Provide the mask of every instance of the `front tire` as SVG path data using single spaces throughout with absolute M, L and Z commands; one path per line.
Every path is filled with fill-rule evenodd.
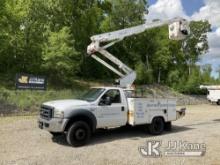
M 89 140 L 91 136 L 91 130 L 87 123 L 83 121 L 77 121 L 73 123 L 68 130 L 66 137 L 68 144 L 69 144 L 75 147 L 82 146 L 86 144 Z
M 218 100 L 217 103 L 217 105 L 220 105 L 220 100 Z
M 157 117 L 153 119 L 151 124 L 149 125 L 148 129 L 150 134 L 155 135 L 160 135 L 164 130 L 164 122 L 162 118 L 161 117 Z

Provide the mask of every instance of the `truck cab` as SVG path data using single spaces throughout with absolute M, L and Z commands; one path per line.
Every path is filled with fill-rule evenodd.
M 63 118 L 64 120 L 68 119 L 72 116 L 73 112 L 78 111 L 79 114 L 85 111 L 91 115 L 89 116 L 94 115 L 96 119 L 96 128 L 113 127 L 123 125 L 125 125 L 127 121 L 127 117 L 126 115 L 128 110 L 127 105 L 125 94 L 121 88 L 109 87 L 95 87 L 97 88 L 92 88 L 85 94 L 79 99 L 62 100 L 58 100 L 46 102 L 42 104 L 40 114 L 40 120 L 44 120 L 44 122 L 51 121 L 49 120 Z M 46 127 L 46 129 L 53 132 L 55 128 Z M 63 131 L 61 128 L 54 131 L 55 132 Z
M 128 109 L 126 97 L 124 92 L 122 88 L 110 87 L 99 87 L 97 88 L 92 88 L 89 92 L 85 94 L 82 98 L 88 101 L 90 101 L 90 96 L 92 96 L 93 98 L 91 102 L 91 105 L 90 110 L 93 111 L 94 115 L 96 116 L 97 122 L 96 128 L 115 127 L 125 125 L 127 122 L 127 113 Z M 96 93 L 100 93 L 95 99 L 94 96 L 96 96 L 95 92 Z

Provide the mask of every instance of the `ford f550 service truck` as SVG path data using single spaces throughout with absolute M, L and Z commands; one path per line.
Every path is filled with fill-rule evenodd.
M 176 110 L 176 99 L 162 99 L 140 98 L 129 97 L 130 91 L 115 87 L 99 87 L 97 88 L 93 88 L 79 100 L 60 100 L 47 102 L 42 104 L 40 112 L 39 124 L 39 128 L 47 130 L 54 135 L 57 133 L 65 133 L 67 141 L 70 145 L 79 146 L 86 144 L 90 138 L 91 134 L 98 128 L 109 128 L 130 125 L 132 126 L 143 125 L 147 128 L 151 134 L 158 135 L 163 132 L 165 127 L 171 127 L 171 121 L 177 120 L 185 115 L 185 109 Z

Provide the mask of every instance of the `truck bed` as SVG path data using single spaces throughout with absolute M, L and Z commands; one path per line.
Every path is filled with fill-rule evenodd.
M 133 125 L 139 125 L 149 123 L 151 123 L 152 119 L 156 116 L 160 116 L 164 118 L 165 122 L 172 121 L 177 119 L 176 104 L 176 99 L 161 99 L 143 98 L 128 98 L 128 124 Z

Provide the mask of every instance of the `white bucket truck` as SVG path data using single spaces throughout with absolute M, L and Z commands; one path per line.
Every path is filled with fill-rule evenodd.
M 161 26 L 168 24 L 169 26 L 169 39 L 179 40 L 184 39 L 189 33 L 189 26 L 186 20 L 181 18 L 176 18 L 168 21 L 160 21 L 148 23 L 141 25 L 112 32 L 93 36 L 91 38 L 92 42 L 88 47 L 87 54 L 120 76 L 117 87 L 101 87 L 93 88 L 79 100 L 71 99 L 73 100 L 64 100 L 50 101 L 42 104 L 40 112 L 40 116 L 38 121 L 40 129 L 45 129 L 52 133 L 54 136 L 58 133 L 65 133 L 67 141 L 71 146 L 81 146 L 87 143 L 90 137 L 95 130 L 101 128 L 107 128 L 118 127 L 128 125 L 134 126 L 141 125 L 145 126 L 151 134 L 158 135 L 162 133 L 166 127 L 171 129 L 171 121 L 177 120 L 185 115 L 185 108 L 178 110 L 176 108 L 176 99 L 163 99 L 143 98 L 131 97 L 132 92 L 131 87 L 136 77 L 136 73 L 130 68 L 115 57 L 106 50 L 109 47 L 122 40 L 126 37 L 141 33 L 148 29 Z M 119 69 L 115 68 L 94 54 L 94 53 L 98 52 L 117 66 Z

